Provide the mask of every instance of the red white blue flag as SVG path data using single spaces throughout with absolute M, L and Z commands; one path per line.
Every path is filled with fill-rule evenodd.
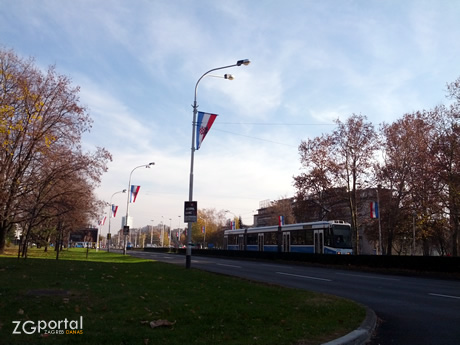
M 233 221 L 231 223 L 231 229 L 234 230 L 236 229 L 236 223 L 237 222 Z
M 117 206 L 113 204 L 112 205 L 111 209 L 112 211 L 112 218 L 116 217 L 117 209 L 118 211 L 118 206 Z
M 196 141 L 196 149 L 197 151 L 200 147 L 202 142 L 209 131 L 214 121 L 217 116 L 216 114 L 205 113 L 203 112 L 198 112 L 197 126 Z
M 373 219 L 378 219 L 379 217 L 379 212 L 378 203 L 376 202 L 371 202 L 370 205 L 370 218 Z
M 284 216 L 279 216 L 279 226 L 283 226 L 285 225 L 285 221 Z
M 206 230 L 205 231 L 205 226 L 202 226 L 202 233 L 204 234 Z
M 133 185 L 131 186 L 130 197 L 130 203 L 134 203 L 136 200 L 140 187 L 141 186 Z
M 101 226 L 103 226 L 105 224 L 106 216 L 104 216 L 104 218 L 97 223 Z

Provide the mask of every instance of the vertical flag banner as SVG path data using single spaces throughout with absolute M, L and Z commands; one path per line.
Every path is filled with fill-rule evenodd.
M 205 226 L 202 226 L 202 232 L 204 235 L 205 231 Z
M 284 216 L 279 216 L 279 226 L 283 226 L 285 225 L 284 221 L 285 222 Z
M 379 218 L 379 214 L 378 203 L 376 202 L 371 202 L 370 205 L 370 217 L 371 219 L 375 219 Z
M 136 200 L 140 187 L 141 186 L 133 185 L 131 186 L 130 203 L 134 203 Z
M 197 151 L 200 147 L 202 142 L 209 131 L 214 121 L 217 116 L 216 114 L 205 113 L 203 112 L 198 112 L 197 126 L 196 139 L 196 149 Z
M 104 218 L 97 223 L 101 226 L 103 226 L 105 224 L 106 216 L 104 216 Z
M 235 221 L 232 221 L 231 224 L 231 229 L 234 230 L 236 229 L 236 225 Z
M 112 218 L 115 218 L 116 217 L 117 209 L 118 211 L 118 206 L 117 206 L 113 204 L 112 205 Z

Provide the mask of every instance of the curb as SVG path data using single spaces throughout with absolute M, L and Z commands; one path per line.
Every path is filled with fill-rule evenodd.
M 342 337 L 323 344 L 321 345 L 362 345 L 369 341 L 376 327 L 377 319 L 375 312 L 371 308 L 366 307 L 366 316 L 364 320 L 358 328 Z

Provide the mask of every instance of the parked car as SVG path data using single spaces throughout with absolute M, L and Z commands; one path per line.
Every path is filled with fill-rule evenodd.
M 128 249 L 132 249 L 133 247 L 132 243 L 130 242 L 128 242 L 126 248 Z

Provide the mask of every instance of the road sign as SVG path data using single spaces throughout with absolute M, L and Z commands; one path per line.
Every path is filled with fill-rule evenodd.
M 184 222 L 187 223 L 192 223 L 197 222 L 197 202 L 195 201 L 185 201 L 184 204 Z

